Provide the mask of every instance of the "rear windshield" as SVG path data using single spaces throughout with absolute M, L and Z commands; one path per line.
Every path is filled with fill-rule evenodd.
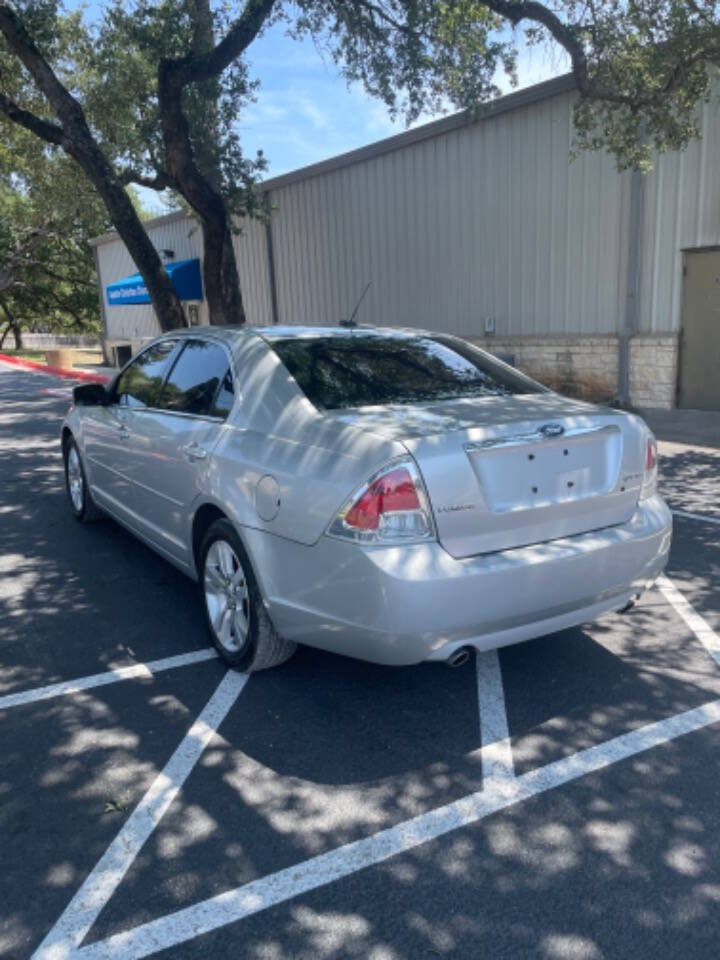
M 545 392 L 545 388 L 519 373 L 506 367 L 470 345 L 450 337 L 400 336 L 364 331 L 327 335 L 271 338 L 270 344 L 310 401 L 320 409 L 328 410 L 371 405 L 402 404 L 488 396 L 504 396 Z

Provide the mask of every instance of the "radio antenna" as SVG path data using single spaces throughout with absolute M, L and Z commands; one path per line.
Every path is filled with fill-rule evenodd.
M 365 287 L 349 319 L 345 320 L 340 320 L 340 326 L 352 328 L 358 325 L 355 322 L 355 318 L 366 295 L 372 284 L 370 280 Z

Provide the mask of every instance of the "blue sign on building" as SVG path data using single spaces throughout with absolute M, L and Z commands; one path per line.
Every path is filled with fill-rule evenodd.
M 165 268 L 180 300 L 189 301 L 198 301 L 203 299 L 201 272 L 199 258 L 177 261 L 165 264 Z M 106 298 L 109 306 L 116 306 L 140 304 L 149 304 L 151 300 L 144 282 L 140 274 L 136 273 L 106 286 Z

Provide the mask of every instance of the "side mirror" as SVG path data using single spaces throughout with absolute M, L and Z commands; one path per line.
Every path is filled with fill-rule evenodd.
M 104 385 L 97 383 L 87 383 L 73 387 L 73 401 L 76 406 L 100 406 L 105 405 L 108 401 L 108 393 Z

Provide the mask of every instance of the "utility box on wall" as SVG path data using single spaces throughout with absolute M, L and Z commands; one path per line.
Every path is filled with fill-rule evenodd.
M 198 326 L 202 323 L 200 309 L 200 301 L 186 302 L 184 306 L 188 327 Z

